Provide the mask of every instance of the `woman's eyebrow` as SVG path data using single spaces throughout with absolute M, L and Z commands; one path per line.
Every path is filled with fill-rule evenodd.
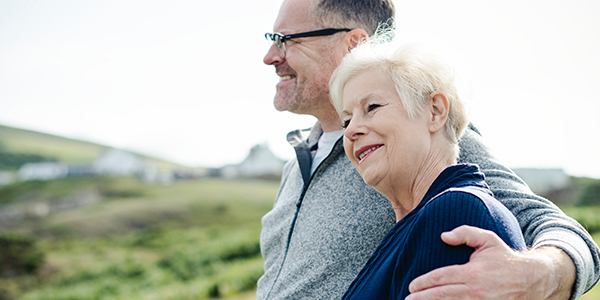
M 376 93 L 374 92 L 365 96 L 359 100 L 359 104 L 362 106 L 364 106 L 365 105 L 367 101 L 376 96 Z M 340 117 L 346 116 L 351 114 L 349 113 L 351 112 L 346 111 L 348 110 L 344 110 L 340 113 Z
M 365 96 L 359 100 L 359 104 L 361 105 L 365 105 L 367 101 L 376 96 L 376 93 L 374 92 L 372 93 L 371 93 Z

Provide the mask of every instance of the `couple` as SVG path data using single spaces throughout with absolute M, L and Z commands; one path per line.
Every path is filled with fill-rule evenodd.
M 274 27 L 275 33 L 266 36 L 274 42 L 263 61 L 275 67 L 280 80 L 274 102 L 277 110 L 316 116 L 319 121 L 311 130 L 299 130 L 288 134 L 288 140 L 296 149 L 296 158 L 287 164 L 274 207 L 262 220 L 261 249 L 265 262 L 265 273 L 258 282 L 257 299 L 340 299 L 348 289 L 348 298 L 367 298 L 388 288 L 406 294 L 406 287 L 412 277 L 428 272 L 409 283 L 410 299 L 576 299 L 598 281 L 598 248 L 584 229 L 547 200 L 537 197 L 508 169 L 497 163 L 489 154 L 475 131 L 470 127 L 458 138 L 466 122 L 453 114 L 460 110 L 446 88 L 435 86 L 403 95 L 403 82 L 418 87 L 409 81 L 419 76 L 394 78 L 392 68 L 361 66 L 358 44 L 395 14 L 392 2 L 384 0 L 284 0 Z M 518 226 L 491 197 L 481 175 L 473 165 L 454 165 L 456 140 L 460 149 L 459 162 L 478 164 L 494 194 L 517 218 Z M 460 227 L 441 237 L 435 235 L 452 228 L 453 222 L 464 222 L 461 215 L 468 212 L 475 227 L 494 229 L 497 235 L 472 227 Z M 331 95 L 348 127 L 343 131 L 338 113 L 330 101 L 329 81 L 334 71 L 351 50 L 352 54 L 344 64 L 349 71 L 338 70 L 332 82 Z M 419 261 L 432 255 L 425 252 L 447 247 L 437 261 Z M 409 269 L 396 268 L 390 259 L 409 259 L 401 266 L 415 266 Z M 513 251 L 525 247 L 516 231 L 522 232 L 528 251 Z M 439 266 L 466 262 L 466 264 L 435 269 Z M 455 214 L 445 214 L 450 203 Z M 438 194 L 452 186 L 450 193 Z M 342 139 L 349 155 L 344 155 Z M 357 63 L 347 62 L 357 56 Z M 387 271 L 399 273 L 396 278 Z

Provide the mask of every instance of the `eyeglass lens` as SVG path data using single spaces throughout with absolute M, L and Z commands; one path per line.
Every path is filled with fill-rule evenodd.
M 285 42 L 286 41 L 282 40 L 282 36 L 278 34 L 271 34 L 271 39 L 275 45 L 278 54 L 281 58 L 285 58 L 286 52 L 285 46 Z
M 276 36 L 276 46 L 278 54 L 281 58 L 285 58 L 286 54 L 285 41 L 281 39 L 281 37 L 280 36 Z
M 275 44 L 278 55 L 282 58 L 285 58 L 286 52 L 285 43 L 280 34 L 274 33 L 266 33 L 265 36 L 266 39 L 274 44 Z

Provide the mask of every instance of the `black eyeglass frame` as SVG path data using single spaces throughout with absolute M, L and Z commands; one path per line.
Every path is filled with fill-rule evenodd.
M 323 29 L 293 34 L 285 35 L 279 33 L 265 33 L 265 38 L 270 41 L 274 42 L 277 48 L 279 56 L 282 58 L 285 58 L 286 54 L 285 42 L 290 39 L 311 37 L 326 36 L 332 35 L 339 32 L 347 32 L 353 30 L 349 28 L 327 28 Z

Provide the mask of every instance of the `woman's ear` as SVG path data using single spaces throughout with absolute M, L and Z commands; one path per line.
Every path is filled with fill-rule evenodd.
M 444 94 L 439 91 L 435 91 L 430 95 L 428 107 L 430 111 L 430 118 L 429 131 L 432 133 L 436 132 L 445 127 L 448 116 L 449 110 L 449 104 L 448 100 Z

